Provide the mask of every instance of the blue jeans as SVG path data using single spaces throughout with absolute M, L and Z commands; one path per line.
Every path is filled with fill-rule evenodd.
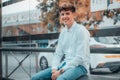
M 59 76 L 58 76 L 56 80 L 75 80 L 81 76 L 82 76 L 87 74 L 87 70 L 82 66 L 79 66 L 75 68 L 71 68 L 65 71 L 64 73 Z M 51 80 L 52 73 L 51 72 L 51 68 L 49 68 L 44 70 L 43 70 L 39 72 L 32 76 L 31 80 Z

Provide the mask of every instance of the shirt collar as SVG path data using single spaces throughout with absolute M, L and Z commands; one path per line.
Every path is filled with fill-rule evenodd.
M 67 29 L 68 32 L 72 32 L 74 29 L 76 24 L 75 20 L 73 24 L 70 28 L 71 29 Z

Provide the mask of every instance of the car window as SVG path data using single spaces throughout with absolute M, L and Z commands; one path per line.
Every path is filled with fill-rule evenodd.
M 120 44 L 120 36 L 114 36 L 112 37 L 94 37 L 94 39 L 98 42 L 106 44 Z

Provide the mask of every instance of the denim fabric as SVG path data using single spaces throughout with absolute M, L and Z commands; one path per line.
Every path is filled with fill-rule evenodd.
M 87 70 L 82 66 L 77 66 L 79 67 L 69 69 L 67 70 L 56 79 L 57 80 L 75 80 L 81 76 L 86 75 L 87 74 Z M 51 72 L 51 68 L 49 68 L 44 70 L 43 70 L 32 76 L 31 80 L 51 80 L 51 76 L 52 76 Z
M 31 80 L 51 80 L 52 73 L 51 72 L 51 68 L 47 68 L 47 69 L 41 71 L 37 73 L 32 76 Z

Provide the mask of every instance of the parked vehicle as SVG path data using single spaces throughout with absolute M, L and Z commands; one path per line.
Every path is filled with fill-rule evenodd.
M 92 54 L 91 52 L 90 57 L 91 57 L 90 62 L 90 70 L 96 69 L 99 68 L 109 68 L 109 70 L 113 73 L 119 72 L 120 70 L 120 54 L 111 53 L 109 54 L 100 53 L 98 54 L 99 53 L 95 54 L 96 53 Z M 49 52 L 51 53 L 45 52 L 41 52 L 38 57 L 39 61 L 39 62 L 40 67 L 42 70 L 47 68 L 51 66 L 54 53 L 55 52 Z M 120 48 L 120 44 L 107 44 L 98 42 L 97 39 L 93 38 L 91 38 L 90 41 L 90 47 L 95 48 L 111 48 L 115 47 L 119 48 L 118 47 Z M 57 40 L 53 41 L 51 44 L 50 43 L 48 47 L 55 47 L 57 44 Z
M 100 54 L 96 53 L 92 54 L 91 52 L 90 57 L 90 68 L 91 70 L 97 68 L 109 68 L 109 70 L 113 73 L 119 72 L 120 70 L 120 54 L 110 53 L 111 54 L 107 53 L 109 54 L 102 53 L 98 53 Z M 97 48 L 120 48 L 120 44 L 114 44 L 116 43 L 112 44 L 107 44 L 103 43 L 105 44 L 96 41 L 94 38 L 91 38 L 90 47 Z

